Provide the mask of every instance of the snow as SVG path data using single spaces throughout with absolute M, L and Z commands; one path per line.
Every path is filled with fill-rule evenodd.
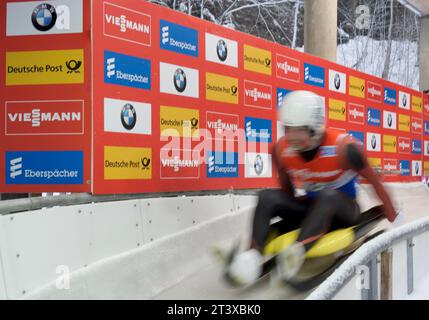
M 381 76 L 383 70 L 387 46 L 387 40 L 378 41 L 364 36 L 359 36 L 346 43 L 337 46 L 337 63 L 341 64 L 347 67 L 354 68 L 360 71 L 379 77 Z M 418 43 L 406 40 L 402 41 L 398 41 L 392 40 L 391 63 L 388 80 L 414 89 L 419 90 Z M 356 68 L 355 68 L 358 58 L 364 56 Z

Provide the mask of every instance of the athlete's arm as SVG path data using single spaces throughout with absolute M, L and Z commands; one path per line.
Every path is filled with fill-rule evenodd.
M 294 197 L 294 193 L 295 189 L 287 171 L 282 165 L 278 157 L 278 153 L 276 149 L 277 145 L 275 144 L 272 150 L 272 153 L 274 164 L 277 169 L 279 178 L 279 182 L 283 190 L 287 192 L 290 196 Z
M 377 195 L 383 203 L 384 207 L 384 213 L 387 218 L 390 222 L 394 221 L 396 217 L 396 213 L 389 195 L 385 189 L 379 178 L 373 169 L 369 166 L 367 158 L 363 152 L 361 147 L 359 147 L 357 143 L 349 140 L 343 144 L 340 148 L 343 149 L 339 152 L 342 165 L 346 168 L 355 170 L 358 174 L 364 178 L 373 186 L 375 191 Z

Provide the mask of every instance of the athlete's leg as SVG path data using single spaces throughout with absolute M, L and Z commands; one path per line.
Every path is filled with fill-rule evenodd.
M 337 226 L 339 221 L 344 223 L 344 226 L 350 226 L 354 224 L 358 221 L 360 214 L 360 209 L 357 201 L 339 190 L 322 190 L 314 199 L 302 224 L 300 234 L 298 238 L 298 242 L 301 242 L 307 251 L 315 242 L 315 241 L 328 232 L 335 218 Z
M 292 197 L 283 190 L 275 189 L 271 189 L 269 190 L 264 190 L 260 192 L 257 206 L 255 210 L 253 222 L 252 239 L 251 247 L 256 249 L 262 251 L 268 236 L 270 229 L 270 223 L 271 219 L 278 216 L 283 218 L 288 223 L 293 224 L 295 220 L 299 219 L 297 225 L 298 228 L 300 222 L 304 219 L 307 209 L 308 211 L 309 204 L 296 198 Z

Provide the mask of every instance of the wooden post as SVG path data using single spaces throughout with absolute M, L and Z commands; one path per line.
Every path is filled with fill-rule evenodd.
M 391 300 L 392 298 L 392 260 L 393 254 L 392 249 L 389 249 L 381 253 L 381 276 L 380 283 L 381 281 L 380 288 L 380 299 L 383 300 Z

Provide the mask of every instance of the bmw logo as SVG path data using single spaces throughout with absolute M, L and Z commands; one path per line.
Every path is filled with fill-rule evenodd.
M 254 168 L 257 175 L 261 175 L 263 170 L 263 160 L 261 156 L 261 155 L 258 154 L 255 159 L 254 164 Z
M 415 174 L 419 174 L 420 166 L 419 168 L 419 164 L 417 161 L 415 164 Z
M 185 72 L 181 69 L 180 68 L 176 70 L 174 74 L 174 85 L 177 91 L 181 93 L 186 89 L 186 87 L 187 81 Z
M 404 95 L 402 97 L 402 103 L 404 107 L 407 105 L 407 97 L 408 96 Z
M 426 150 L 428 156 L 429 154 L 429 144 L 428 142 Z
M 373 135 L 371 139 L 371 145 L 372 149 L 375 149 L 377 145 L 377 141 L 375 135 Z
M 132 105 L 127 103 L 123 107 L 121 111 L 121 122 L 125 129 L 129 130 L 133 129 L 136 123 L 137 117 L 135 109 Z
M 387 121 L 388 126 L 391 127 L 393 122 L 393 119 L 391 114 L 389 112 L 388 116 Z
M 52 5 L 45 3 L 39 5 L 33 10 L 31 18 L 32 19 L 32 23 L 35 28 L 40 31 L 48 31 L 55 25 L 57 18 L 57 14 L 55 9 Z
M 340 77 L 338 73 L 336 73 L 334 79 L 334 85 L 337 90 L 340 88 L 341 82 Z
M 218 41 L 217 46 L 217 55 L 220 61 L 224 62 L 227 58 L 228 52 L 227 47 L 225 41 L 221 39 L 221 40 Z

